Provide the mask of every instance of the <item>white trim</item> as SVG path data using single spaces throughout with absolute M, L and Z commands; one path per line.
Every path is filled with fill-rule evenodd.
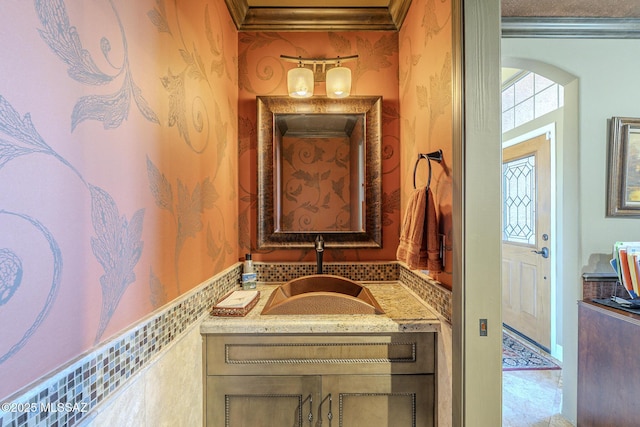
M 502 146 L 503 149 L 517 144 L 536 137 L 549 132 L 547 139 L 551 138 L 553 143 L 555 143 L 555 138 L 556 126 L 555 122 L 549 124 L 523 134 L 513 138 L 507 141 L 503 141 Z M 552 155 L 554 154 L 552 151 Z
M 503 17 L 501 21 L 502 38 L 595 38 L 604 39 L 608 38 L 625 39 L 623 38 L 634 39 L 640 38 L 640 18 L 622 18 L 608 17 L 604 18 L 582 17 Z

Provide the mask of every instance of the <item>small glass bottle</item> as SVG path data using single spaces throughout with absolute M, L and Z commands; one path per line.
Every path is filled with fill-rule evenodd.
M 245 260 L 243 265 L 242 284 L 242 288 L 246 290 L 249 289 L 255 289 L 256 287 L 257 275 L 254 270 L 251 254 L 245 254 Z
M 243 267 L 243 273 L 254 273 L 253 263 L 252 261 L 252 257 L 250 253 L 245 254 L 245 259 Z

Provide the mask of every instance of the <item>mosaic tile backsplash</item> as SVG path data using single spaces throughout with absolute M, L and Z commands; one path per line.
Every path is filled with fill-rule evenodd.
M 323 273 L 326 274 L 342 276 L 357 281 L 385 281 L 398 280 L 399 263 L 382 262 L 380 263 L 325 263 L 323 266 Z M 254 267 L 258 275 L 258 281 L 265 282 L 285 282 L 303 276 L 315 274 L 318 266 L 314 263 L 255 263 Z
M 452 310 L 451 291 L 441 285 L 437 282 L 431 280 L 424 275 L 420 274 L 408 269 L 403 265 L 399 265 L 399 275 L 398 280 L 414 291 L 417 295 L 437 312 L 445 320 L 450 324 L 452 319 Z
M 91 411 L 113 393 L 130 378 L 146 366 L 184 331 L 205 314 L 214 302 L 231 290 L 238 288 L 243 264 L 237 264 L 178 299 L 131 329 L 92 352 L 42 380 L 28 391 L 0 402 L 0 427 L 71 426 L 78 424 Z M 324 273 L 339 275 L 358 281 L 400 281 L 415 292 L 447 321 L 451 321 L 451 292 L 423 275 L 407 269 L 403 264 L 395 262 L 375 263 L 329 263 L 324 265 Z M 255 263 L 259 282 L 283 282 L 316 272 L 316 265 L 303 263 Z

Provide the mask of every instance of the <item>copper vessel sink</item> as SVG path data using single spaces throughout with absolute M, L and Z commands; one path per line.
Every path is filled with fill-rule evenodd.
M 351 280 L 339 276 L 319 274 L 294 279 L 280 286 L 273 291 L 261 314 L 265 315 L 272 314 L 287 314 L 291 315 L 312 314 L 383 314 L 384 312 L 368 289 Z

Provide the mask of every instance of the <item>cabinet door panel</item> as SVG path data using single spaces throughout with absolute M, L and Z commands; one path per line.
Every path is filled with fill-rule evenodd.
M 333 403 L 332 407 L 333 417 L 338 419 L 338 427 L 422 427 L 434 425 L 434 375 L 397 375 L 391 376 L 359 375 L 357 376 L 331 376 L 323 377 L 323 399 L 331 393 Z M 325 404 L 322 410 L 322 415 L 326 420 L 328 409 Z
M 309 399 L 310 394 L 315 407 L 319 401 L 321 386 L 320 378 L 316 376 L 262 376 L 252 377 L 232 376 L 208 376 L 206 382 L 207 391 L 206 418 L 208 426 L 223 427 L 279 427 L 283 426 L 300 427 L 309 425 L 308 417 L 312 403 Z

